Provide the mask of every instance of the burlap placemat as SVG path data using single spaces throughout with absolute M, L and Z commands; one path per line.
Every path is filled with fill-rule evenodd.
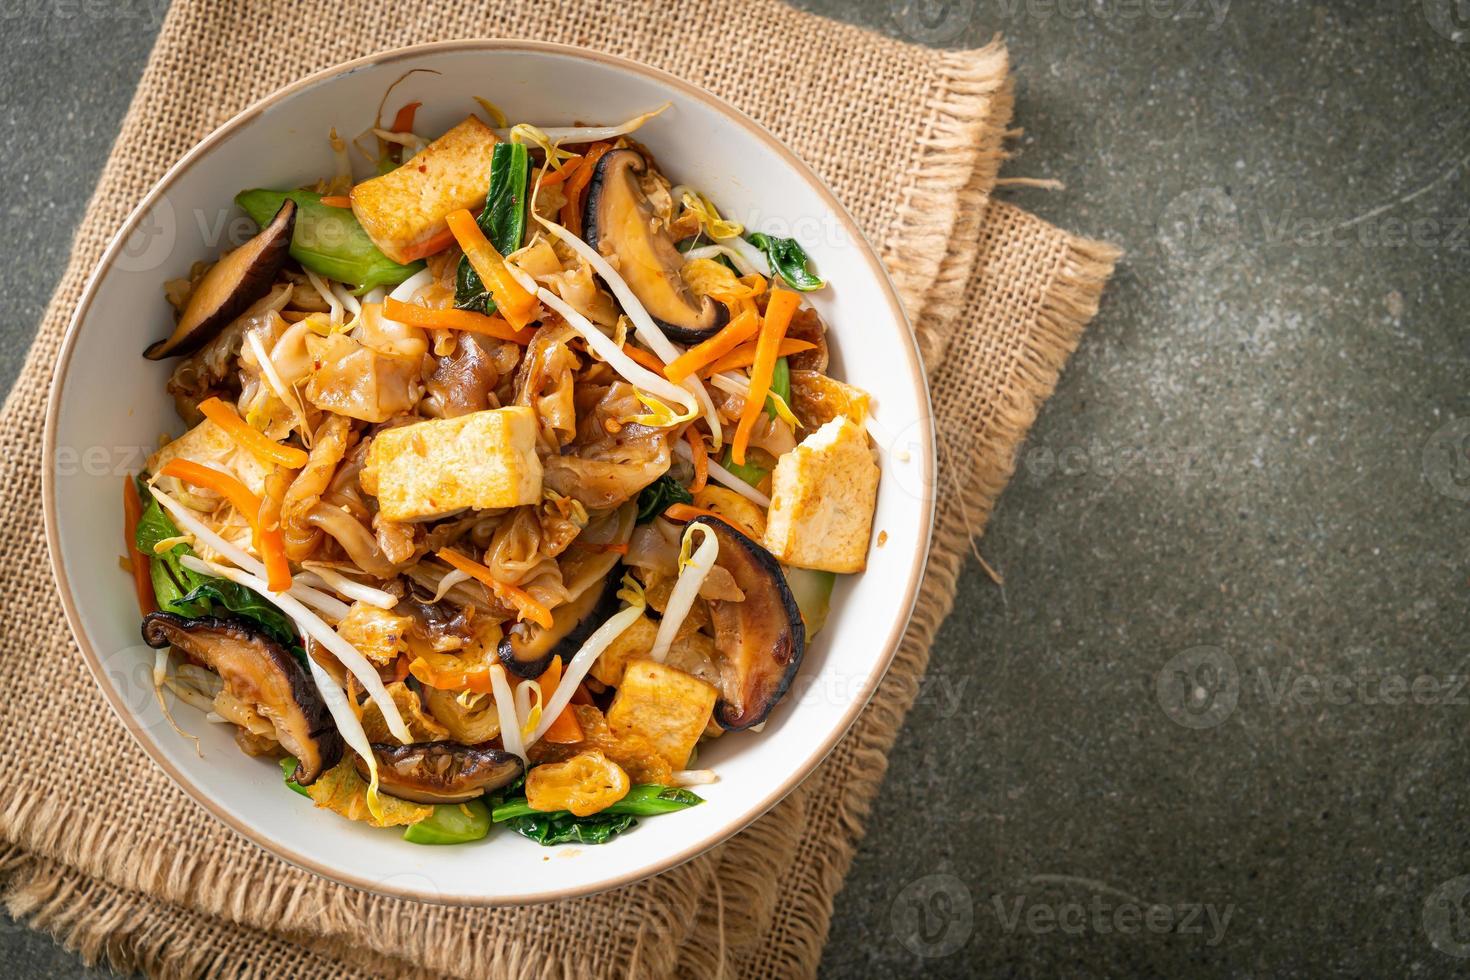
M 362 0 L 353 4 L 179 1 L 171 11 L 76 240 L 72 257 L 0 422 L 0 482 L 10 493 L 0 518 L 1 750 L 10 759 L 44 759 L 62 750 L 70 761 L 60 786 L 55 768 L 38 764 L 0 769 L 0 872 L 10 912 L 94 960 L 175 976 L 668 975 L 695 972 L 787 977 L 815 971 L 831 911 L 894 737 L 917 688 L 935 631 L 949 610 L 963 557 L 1009 475 L 1017 446 L 1093 311 L 1116 254 L 1109 246 L 1074 238 L 1009 206 L 989 202 L 1011 105 L 1005 51 L 998 43 L 980 51 L 935 53 L 766 2 L 709 4 L 645 1 L 492 6 Z M 829 182 L 882 253 L 916 325 L 931 373 L 941 449 L 941 491 L 935 545 L 916 615 L 889 676 L 853 731 L 811 779 L 746 832 L 702 858 L 617 893 L 518 911 L 439 908 L 372 897 L 295 870 L 226 831 L 178 791 L 122 733 L 81 662 L 36 556 L 42 554 L 39 441 L 45 396 L 61 334 L 90 268 L 128 211 L 170 163 L 231 114 L 303 73 L 392 45 L 467 36 L 513 36 L 565 41 L 629 56 L 676 73 L 734 102 L 770 128 Z

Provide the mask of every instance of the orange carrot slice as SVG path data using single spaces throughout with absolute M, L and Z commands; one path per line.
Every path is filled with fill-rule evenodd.
M 445 329 L 476 333 L 519 344 L 523 346 L 529 344 L 535 330 L 516 330 L 500 316 L 478 314 L 472 311 L 455 309 L 434 309 L 388 297 L 384 304 L 384 314 L 391 320 L 426 329 Z
M 237 444 L 265 463 L 280 465 L 290 469 L 299 469 L 305 466 L 309 456 L 304 450 L 275 442 L 246 423 L 238 414 L 234 408 L 217 397 L 211 397 L 200 403 L 198 407 L 202 414 L 221 428 Z

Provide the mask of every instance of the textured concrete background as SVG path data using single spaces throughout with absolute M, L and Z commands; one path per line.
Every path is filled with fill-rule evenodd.
M 1048 219 L 1128 248 L 1103 310 L 1034 431 L 980 550 L 1007 582 L 997 588 L 971 563 L 832 924 L 825 975 L 1452 974 L 1470 966 L 1470 757 L 1462 736 L 1469 702 L 1465 547 L 1470 526 L 1470 194 L 1470 5 L 1460 0 L 1307 3 L 1212 0 L 880 0 L 807 6 L 926 44 L 979 44 L 1003 30 L 1016 60 L 1022 140 L 1008 174 L 1063 179 L 1068 190 L 1012 195 Z M 0 327 L 0 378 L 12 380 L 151 43 L 160 3 L 138 0 L 99 32 L 79 30 L 62 2 L 22 0 L 0 34 L 7 142 L 0 177 L 10 187 L 0 284 L 12 312 Z M 11 924 L 0 929 L 0 954 L 12 976 L 84 975 L 75 959 Z

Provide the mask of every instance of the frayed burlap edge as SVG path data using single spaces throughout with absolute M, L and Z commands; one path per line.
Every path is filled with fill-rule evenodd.
M 887 246 L 881 256 L 920 339 L 920 353 L 925 356 L 922 322 L 930 314 L 931 292 L 940 280 L 941 270 L 956 251 L 967 254 L 973 266 L 975 236 L 962 233 L 975 227 L 1004 155 L 1001 143 L 1010 116 L 1013 93 L 1007 48 L 998 36 L 985 47 L 974 51 L 948 52 L 941 57 L 936 91 L 927 101 L 921 132 L 923 155 L 910 187 L 905 190 Z
M 206 976 L 271 977 L 287 973 L 352 980 L 381 977 L 397 980 L 427 980 L 429 974 L 372 960 L 362 956 L 340 959 L 319 954 L 306 942 L 256 932 L 208 918 L 103 882 L 75 869 L 34 857 L 16 846 L 0 847 L 0 874 L 5 909 L 14 919 L 47 935 L 90 967 L 104 965 L 119 973 L 142 972 L 150 976 L 183 979 Z M 263 963 L 262 950 L 270 954 Z

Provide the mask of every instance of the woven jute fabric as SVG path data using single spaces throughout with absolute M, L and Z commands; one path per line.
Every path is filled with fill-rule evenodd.
M 838 892 L 903 718 L 915 695 L 935 633 L 950 609 L 961 564 L 1012 470 L 1016 450 L 1094 311 L 1117 252 L 1106 244 L 1078 239 L 991 197 L 1012 107 L 1004 46 L 944 53 L 912 46 L 764 1 L 716 4 L 640 0 L 523 4 L 181 0 L 173 5 L 76 239 L 73 254 L 0 421 L 0 557 L 0 753 L 34 763 L 0 768 L 0 876 L 10 913 L 95 960 L 160 976 L 796 976 L 814 973 Z M 930 375 L 941 457 L 935 542 L 915 614 L 892 668 L 853 730 L 810 779 L 741 835 L 673 871 L 612 893 L 528 909 L 482 910 L 431 906 L 368 895 L 293 869 L 225 829 L 175 787 L 126 736 L 91 680 L 37 560 L 45 548 L 39 502 L 44 404 L 62 334 L 91 268 L 131 208 L 174 160 L 233 113 L 309 71 L 403 43 L 477 36 L 523 37 L 579 44 L 653 64 L 723 96 L 767 126 L 826 180 L 879 250 L 913 320 Z

